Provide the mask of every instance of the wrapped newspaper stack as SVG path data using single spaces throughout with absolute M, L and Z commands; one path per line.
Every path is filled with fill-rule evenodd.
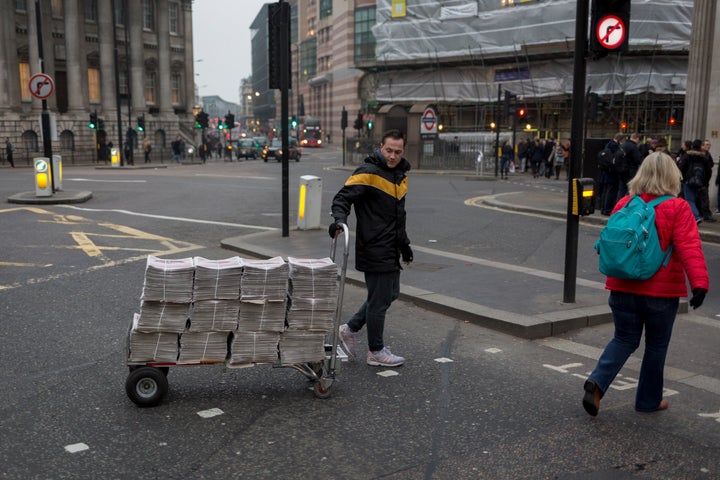
M 172 303 L 168 303 L 153 301 L 142 301 L 141 306 L 141 313 L 139 317 L 137 328 L 139 332 L 158 332 L 181 333 L 185 330 L 188 321 L 190 310 L 190 304 Z
M 249 300 L 240 302 L 239 311 L 239 319 L 237 323 L 237 330 L 242 331 L 250 332 L 255 331 L 282 332 L 285 328 L 286 300 Z
M 185 332 L 180 337 L 180 351 L 178 359 L 178 363 L 218 363 L 223 362 L 227 359 L 228 347 L 228 332 Z
M 289 304 L 287 316 L 288 328 L 292 330 L 307 330 L 327 332 L 332 328 L 334 316 L 337 305 L 337 279 L 338 271 L 337 266 L 330 258 L 316 259 L 302 259 L 289 257 Z
M 204 300 L 194 302 L 192 308 L 189 332 L 229 332 L 237 329 L 239 312 L 239 300 Z
M 128 345 L 129 355 L 128 360 L 131 362 L 151 362 L 172 363 L 176 362 L 178 355 L 178 333 L 160 332 L 146 333 L 138 330 L 140 315 L 136 313 L 133 318 L 132 327 L 129 334 Z
M 287 295 L 288 267 L 287 263 L 280 257 L 276 257 L 266 260 L 243 259 L 243 269 L 241 285 L 241 300 L 279 300 L 284 301 Z
M 193 301 L 208 300 L 239 300 L 242 274 L 242 261 L 238 256 L 219 260 L 211 260 L 201 257 L 194 257 L 195 271 L 193 294 Z
M 150 255 L 147 260 L 142 297 L 143 301 L 154 301 L 172 303 L 190 303 L 192 299 L 193 287 L 194 263 L 192 258 L 174 259 L 163 259 Z
M 325 334 L 321 332 L 299 331 L 287 330 L 281 334 L 279 346 L 281 364 L 285 365 L 309 362 L 319 362 L 324 360 L 325 356 L 324 346 Z
M 232 338 L 230 346 L 230 357 L 228 363 L 231 365 L 257 363 L 269 363 L 276 364 L 278 361 L 278 342 L 281 334 L 274 332 L 249 332 L 237 331 L 232 334 Z

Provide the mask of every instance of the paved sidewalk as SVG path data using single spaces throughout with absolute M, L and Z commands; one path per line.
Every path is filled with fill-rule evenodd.
M 551 336 L 575 329 L 611 321 L 610 309 L 607 305 L 607 293 L 602 283 L 580 279 L 577 282 L 575 304 L 561 303 L 562 275 L 445 252 L 421 246 L 414 246 L 415 251 L 422 252 L 422 263 L 417 262 L 405 270 L 401 277 L 401 298 L 411 301 L 425 308 L 519 337 L 531 339 Z M 283 237 L 276 231 L 258 233 L 225 239 L 221 243 L 223 247 L 247 256 L 263 258 L 290 256 L 316 258 L 328 256 L 330 242 L 323 227 L 319 230 L 291 230 L 289 237 Z M 500 194 L 482 200 L 484 204 L 503 209 L 536 213 L 564 218 L 568 200 L 564 193 L 545 191 Z M 701 235 L 705 241 L 720 242 L 720 223 L 705 223 L 700 225 Z M 351 254 L 347 270 L 346 283 L 364 285 L 362 273 L 355 271 Z M 606 222 L 606 217 L 595 214 L 580 221 L 597 224 Z M 533 291 L 532 295 L 520 301 L 513 297 L 513 291 Z M 341 264 L 343 248 L 341 239 L 337 249 L 336 261 Z M 681 302 L 680 313 L 687 313 L 687 302 Z M 497 289 L 498 285 L 513 285 L 512 289 Z M 438 282 L 437 271 L 442 268 L 442 282 Z M 538 281 L 538 278 L 550 278 L 556 281 Z M 354 239 L 350 238 L 351 252 Z M 483 304 L 477 303 L 477 299 L 482 299 Z

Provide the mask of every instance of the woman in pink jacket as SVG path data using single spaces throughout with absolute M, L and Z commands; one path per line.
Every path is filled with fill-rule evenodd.
M 583 406 L 590 415 L 597 416 L 601 399 L 629 357 L 639 346 L 643 331 L 645 328 L 645 351 L 643 356 L 635 402 L 635 410 L 642 412 L 665 410 L 669 404 L 662 397 L 665 359 L 680 298 L 687 296 L 685 274 L 689 280 L 693 296 L 689 303 L 694 308 L 700 307 L 709 288 L 709 279 L 696 222 L 687 202 L 678 198 L 672 198 L 661 203 L 655 207 L 658 235 L 663 250 L 673 246 L 670 262 L 648 280 L 630 280 L 607 277 L 606 287 L 610 292 L 609 302 L 612 312 L 615 329 L 613 338 L 602 353 L 594 370 L 584 384 Z M 619 211 L 635 195 L 640 195 L 646 202 L 663 195 L 676 196 L 680 190 L 682 178 L 680 171 L 670 156 L 660 151 L 647 156 L 628 185 L 630 195 L 619 200 L 613 211 Z

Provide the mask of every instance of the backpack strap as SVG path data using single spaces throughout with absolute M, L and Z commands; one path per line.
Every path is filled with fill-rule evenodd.
M 648 205 L 654 208 L 655 207 L 666 200 L 673 198 L 673 196 L 669 195 L 665 195 L 656 198 L 649 202 L 648 201 Z

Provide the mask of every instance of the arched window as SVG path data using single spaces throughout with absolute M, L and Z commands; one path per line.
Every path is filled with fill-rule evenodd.
M 38 152 L 39 150 L 38 141 L 38 137 L 35 131 L 30 130 L 26 130 L 22 135 L 21 140 L 22 138 L 22 148 L 27 152 Z
M 60 149 L 63 151 L 75 151 L 74 135 L 72 131 L 68 130 L 63 130 L 60 135 Z
M 164 130 L 160 129 L 154 132 L 154 145 L 158 148 L 165 148 L 166 146 L 166 134 Z

